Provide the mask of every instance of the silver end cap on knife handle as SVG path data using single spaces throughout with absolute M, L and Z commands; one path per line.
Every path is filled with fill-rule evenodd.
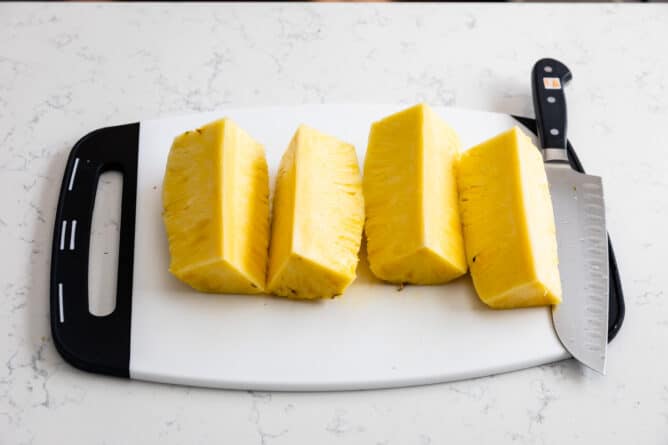
M 562 162 L 567 163 L 569 162 L 567 152 L 568 151 L 563 149 L 557 148 L 544 148 L 542 150 L 543 158 L 544 162 Z

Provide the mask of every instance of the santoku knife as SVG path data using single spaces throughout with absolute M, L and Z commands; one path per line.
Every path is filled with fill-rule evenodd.
M 553 204 L 557 235 L 559 265 L 563 294 L 563 302 L 553 308 L 553 322 L 557 335 L 570 354 L 580 362 L 604 375 L 608 337 L 608 306 L 609 302 L 608 249 L 602 182 L 600 177 L 579 173 L 571 168 L 567 153 L 567 115 L 563 86 L 573 77 L 568 68 L 557 60 L 546 58 L 538 61 L 532 69 L 532 90 L 537 127 Z

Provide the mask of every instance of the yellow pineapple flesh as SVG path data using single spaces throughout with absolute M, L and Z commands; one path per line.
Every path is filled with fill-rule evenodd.
M 516 127 L 462 153 L 458 169 L 458 179 L 460 194 L 460 203 L 467 259 L 477 293 L 483 302 L 494 308 L 509 308 L 558 304 L 561 300 L 561 287 L 559 275 L 555 224 L 548 184 L 541 155 L 528 137 Z
M 230 119 L 220 119 L 193 131 L 189 131 L 175 138 L 169 154 L 163 186 L 163 218 L 168 238 L 171 259 L 170 272 L 197 290 L 216 293 L 258 293 L 264 291 L 269 231 L 269 201 L 268 170 L 263 147 Z
M 390 116 L 372 124 L 365 161 L 363 182 L 367 221 L 365 227 L 368 256 L 371 270 L 379 279 L 396 283 L 430 284 L 445 283 L 467 273 L 459 213 L 455 166 L 459 156 L 460 142 L 457 133 L 426 105 L 420 104 Z
M 355 278 L 364 220 L 364 205 L 358 161 L 353 146 L 302 124 L 296 132 L 280 163 L 275 190 L 267 287 L 269 292 L 281 296 L 300 299 L 330 298 L 340 295 Z

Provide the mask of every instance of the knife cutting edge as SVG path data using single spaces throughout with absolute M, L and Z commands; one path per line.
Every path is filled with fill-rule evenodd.
M 563 86 L 573 78 L 570 70 L 562 63 L 554 59 L 544 58 L 535 63 L 532 72 L 532 91 L 537 127 L 552 199 L 557 233 L 559 264 L 563 295 L 562 303 L 553 307 L 552 317 L 556 333 L 567 351 L 578 361 L 601 374 L 605 374 L 608 333 L 609 278 L 608 273 L 608 246 L 602 183 L 600 177 L 579 173 L 570 167 L 567 151 L 567 115 Z

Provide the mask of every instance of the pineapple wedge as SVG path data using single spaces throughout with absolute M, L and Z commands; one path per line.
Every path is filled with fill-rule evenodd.
M 510 308 L 558 304 L 561 300 L 561 289 L 558 262 L 555 224 L 548 184 L 541 155 L 528 137 L 516 127 L 476 146 L 463 153 L 458 170 L 458 178 L 462 219 L 467 258 L 476 291 L 483 302 L 494 308 Z
M 302 124 L 296 132 L 280 163 L 274 200 L 267 290 L 276 295 L 300 299 L 330 298 L 340 295 L 355 278 L 364 220 L 364 208 L 359 167 L 354 147 Z
M 222 119 L 176 137 L 169 153 L 163 187 L 163 218 L 168 238 L 171 258 L 170 273 L 199 291 L 222 293 L 258 293 L 264 291 L 269 229 L 269 201 L 268 170 L 263 147 L 230 119 Z
M 465 274 L 467 269 L 458 206 L 455 164 L 459 156 L 460 142 L 456 133 L 428 106 L 420 104 L 390 116 L 373 124 L 370 134 L 364 169 L 364 191 L 367 219 L 365 229 L 370 270 L 380 279 L 395 283 L 434 284 L 447 282 Z

